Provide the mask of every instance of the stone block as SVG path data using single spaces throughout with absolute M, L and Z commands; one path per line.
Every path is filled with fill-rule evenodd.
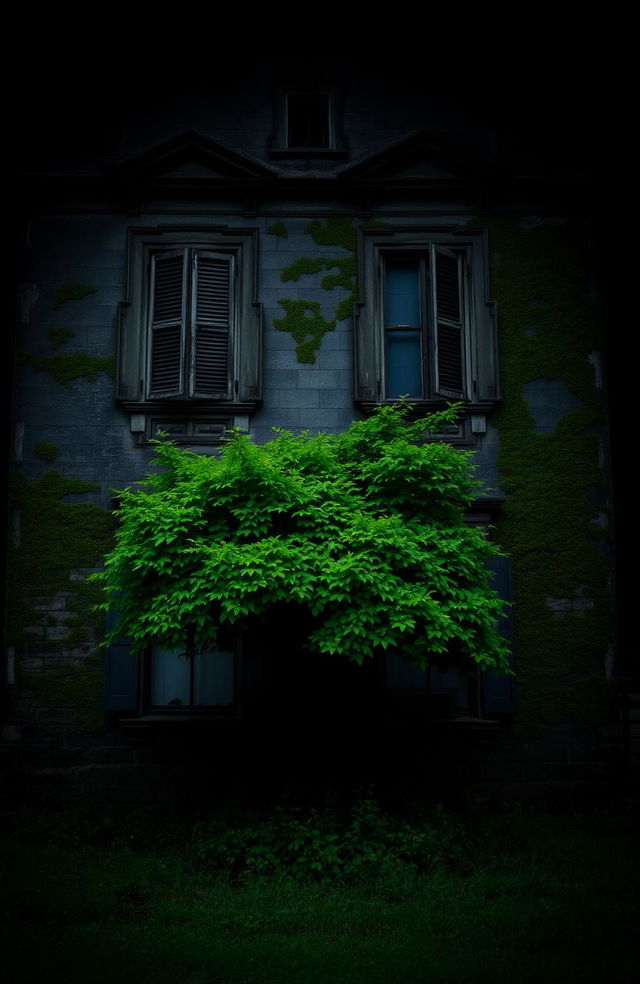
M 278 389 L 293 389 L 297 388 L 298 380 L 298 374 L 297 369 L 268 369 L 263 374 L 263 382 L 265 390 Z
M 260 425 L 261 429 L 270 430 L 271 426 L 287 428 L 293 428 L 299 426 L 299 410 L 296 408 L 281 408 L 272 416 L 263 415 L 260 421 Z M 256 431 L 260 428 L 256 427 Z
M 43 664 L 43 660 L 40 658 L 28 658 L 21 661 L 20 666 L 23 671 L 30 672 L 37 672 L 42 670 Z
M 266 367 L 270 370 L 276 370 L 280 369 L 291 370 L 295 370 L 299 364 L 296 359 L 295 352 L 292 347 L 290 336 L 286 336 L 288 340 L 286 347 L 284 345 L 282 350 L 272 350 L 265 354 L 265 361 Z M 282 337 L 286 337 L 283 332 Z
M 86 581 L 90 574 L 94 573 L 98 568 L 93 567 L 91 568 L 83 568 L 71 569 L 69 575 L 69 580 L 73 582 L 74 581 Z
M 329 427 L 338 428 L 344 426 L 344 411 L 337 409 L 329 409 L 325 408 L 320 416 L 316 409 L 301 409 L 299 412 L 299 425 L 303 428 L 308 428 L 314 431 L 322 431 Z
M 356 412 L 353 397 L 353 393 L 351 390 L 335 389 L 330 390 L 319 390 L 319 406 L 322 408 L 338 408 L 347 410 L 354 413 L 354 417 Z
M 297 389 L 283 389 L 278 391 L 277 398 L 277 406 L 284 408 L 296 408 L 311 409 L 319 407 L 319 390 Z
M 64 595 L 57 595 L 55 596 L 40 596 L 32 598 L 28 601 L 33 609 L 52 612 L 65 610 L 66 604 L 66 599 Z
M 350 369 L 350 360 L 347 352 L 339 348 L 333 349 L 325 347 L 325 342 L 332 337 L 334 333 L 328 333 L 324 337 L 321 347 L 316 356 L 316 363 L 320 371 L 325 370 L 331 370 Z
M 281 271 L 279 267 L 269 269 L 264 269 L 260 276 L 262 290 L 271 288 L 278 291 L 279 296 L 284 297 L 292 296 L 288 293 L 291 283 L 297 283 L 296 281 L 290 282 L 282 281 L 281 276 Z M 266 300 L 263 296 L 261 291 L 261 300 Z
M 298 384 L 301 389 L 336 389 L 340 387 L 339 371 L 334 369 L 323 370 L 319 369 L 298 369 Z

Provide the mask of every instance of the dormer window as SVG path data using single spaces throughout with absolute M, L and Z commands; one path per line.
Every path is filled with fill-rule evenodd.
M 292 85 L 279 87 L 276 92 L 274 105 L 275 115 L 274 135 L 271 146 L 272 156 L 327 157 L 343 157 L 346 152 L 346 144 L 340 133 L 341 106 L 337 86 L 316 86 Z
M 330 148 L 331 101 L 329 92 L 288 92 L 286 96 L 286 113 L 287 145 L 290 149 L 297 148 L 319 148 L 326 149 Z

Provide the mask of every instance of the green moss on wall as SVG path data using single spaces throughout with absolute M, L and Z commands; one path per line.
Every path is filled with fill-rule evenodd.
M 57 458 L 59 449 L 58 446 L 52 443 L 42 441 L 36 443 L 34 447 L 35 456 L 40 460 L 49 462 L 53 461 Z
M 98 568 L 113 541 L 115 523 L 111 511 L 89 501 L 69 502 L 66 498 L 98 491 L 94 483 L 62 476 L 57 470 L 49 470 L 40 480 L 30 483 L 22 471 L 12 472 L 10 486 L 10 508 L 20 519 L 9 555 L 8 622 L 8 642 L 27 654 L 32 643 L 48 643 L 51 626 L 66 628 L 64 641 L 53 639 L 49 645 L 53 651 L 89 642 L 103 629 L 103 616 L 93 608 L 100 599 L 100 586 L 83 580 L 71 580 L 72 571 Z M 52 709 L 71 708 L 78 712 L 76 724 L 84 727 L 101 715 L 101 689 L 100 656 L 94 653 L 84 659 L 81 667 L 66 666 L 62 669 L 45 666 L 41 673 L 20 674 L 20 682 L 44 698 Z M 66 608 L 54 619 L 34 600 L 64 597 Z
M 78 353 L 58 354 L 47 356 L 36 355 L 22 352 L 17 355 L 19 363 L 40 372 L 49 373 L 55 381 L 62 385 L 67 386 L 78 379 L 87 379 L 94 382 L 101 372 L 115 379 L 115 358 L 111 356 L 97 356 L 82 352 Z M 73 338 L 75 333 L 67 328 L 52 328 L 46 333 L 55 351 Z
M 283 222 L 279 221 L 267 227 L 266 232 L 281 238 L 288 238 L 288 231 L 286 226 Z
M 61 285 L 55 293 L 52 308 L 58 311 L 62 306 L 71 301 L 75 301 L 80 300 L 89 295 L 97 293 L 97 287 L 81 283 L 71 283 Z
M 604 660 L 612 635 L 612 599 L 608 583 L 608 530 L 601 525 L 607 490 L 605 476 L 598 462 L 599 442 L 604 436 L 604 412 L 589 355 L 603 346 L 598 315 L 589 295 L 588 264 L 580 237 L 563 225 L 539 224 L 524 228 L 515 218 L 487 221 L 493 256 L 491 294 L 498 304 L 503 405 L 493 418 L 500 434 L 499 470 L 506 501 L 498 532 L 500 542 L 514 558 L 514 610 L 520 730 L 529 734 L 537 722 L 602 721 L 610 695 L 604 675 Z M 560 420 L 552 433 L 538 434 L 524 394 L 526 383 L 539 379 L 562 380 L 580 406 Z M 570 602 L 565 606 L 553 611 L 554 599 Z
M 65 344 L 72 338 L 75 337 L 75 332 L 70 329 L 62 327 L 53 327 L 47 331 L 47 335 L 53 347 L 56 351 Z
M 74 727 L 94 733 L 103 730 L 104 719 L 101 708 L 104 683 L 102 660 L 99 654 L 95 653 L 80 667 L 69 665 L 61 667 L 47 667 L 41 673 L 20 672 L 19 682 L 22 689 L 41 699 L 46 706 L 55 710 L 72 712 Z
M 317 245 L 341 246 L 351 252 L 355 252 L 357 245 L 357 227 L 353 225 L 351 218 L 344 216 L 330 216 L 323 225 L 319 220 L 314 220 L 308 224 L 306 231 Z
M 316 301 L 284 299 L 279 301 L 285 312 L 285 317 L 281 319 L 275 319 L 274 324 L 277 330 L 290 332 L 296 343 L 296 353 L 298 361 L 302 363 L 314 363 L 316 353 L 326 332 L 334 330 L 337 323 L 323 318 L 320 312 L 320 303 Z
M 35 482 L 29 482 L 22 471 L 16 470 L 11 474 L 9 493 L 10 508 L 20 514 L 19 541 L 13 544 L 10 553 L 10 591 L 11 595 L 10 642 L 19 643 L 25 639 L 25 618 L 14 615 L 25 608 L 24 598 L 53 595 L 60 591 L 71 592 L 76 596 L 75 609 L 83 613 L 90 625 L 93 618 L 90 608 L 93 601 L 99 599 L 99 587 L 80 581 L 70 582 L 70 570 L 98 567 L 112 542 L 115 524 L 111 511 L 89 501 L 72 502 L 64 501 L 68 496 L 96 492 L 99 487 L 94 483 L 65 477 L 53 468 Z M 34 612 L 27 606 L 27 625 Z
M 357 286 L 357 263 L 355 254 L 357 243 L 357 229 L 349 217 L 335 216 L 329 218 L 324 225 L 316 220 L 309 223 L 305 230 L 317 245 L 339 246 L 353 254 L 347 257 L 321 256 L 300 257 L 283 269 L 281 276 L 282 282 L 297 281 L 304 275 L 316 274 L 323 270 L 335 271 L 324 276 L 320 284 L 326 291 L 340 286 L 350 293 L 337 304 L 333 319 L 325 319 L 320 316 L 320 302 L 285 299 L 278 300 L 285 311 L 285 317 L 274 321 L 277 330 L 290 332 L 297 342 L 296 351 L 298 361 L 314 363 L 316 353 L 326 332 L 334 329 L 336 324 L 350 315 L 358 295 Z
M 40 372 L 45 372 L 51 375 L 54 380 L 61 385 L 67 386 L 78 379 L 86 379 L 90 381 L 95 381 L 101 372 L 115 378 L 115 359 L 111 356 L 95 356 L 85 353 L 64 354 L 48 356 L 39 356 L 21 352 L 19 358 L 20 363 Z

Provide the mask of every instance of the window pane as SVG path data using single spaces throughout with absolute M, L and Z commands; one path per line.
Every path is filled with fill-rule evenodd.
M 419 275 L 419 260 L 409 260 L 401 263 L 387 264 L 385 282 L 385 326 L 417 326 L 421 325 L 420 308 Z
M 422 397 L 421 360 L 421 333 L 417 330 L 398 330 L 385 332 L 386 344 L 386 385 L 385 390 L 387 399 L 395 399 L 405 395 L 416 397 Z
M 229 705 L 233 703 L 234 691 L 234 656 L 232 652 L 224 652 L 212 650 L 198 654 L 195 658 L 195 705 Z
M 152 705 L 163 705 L 180 706 L 189 704 L 189 686 L 190 672 L 189 661 L 184 654 L 183 650 L 168 650 L 153 646 L 151 654 L 151 674 L 150 701 Z

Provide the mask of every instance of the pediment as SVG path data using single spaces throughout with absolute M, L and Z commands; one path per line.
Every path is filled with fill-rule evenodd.
M 277 175 L 274 169 L 221 142 L 194 131 L 188 131 L 132 157 L 119 162 L 112 170 L 112 174 L 119 179 L 138 183 L 165 184 L 211 181 L 218 182 L 254 182 L 274 179 Z
M 488 175 L 490 166 L 486 160 L 450 146 L 430 133 L 420 131 L 340 169 L 340 179 L 383 183 L 399 181 L 415 182 L 424 181 L 454 182 Z

